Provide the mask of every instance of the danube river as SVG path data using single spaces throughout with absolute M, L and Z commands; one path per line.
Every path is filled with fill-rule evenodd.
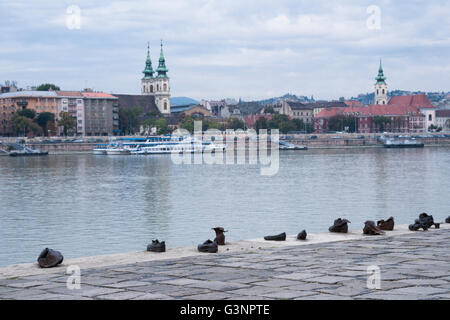
M 429 212 L 439 221 L 450 215 L 450 147 L 432 148 L 420 149 L 385 149 L 381 148 L 292 151 L 280 152 L 279 171 L 275 176 L 261 176 L 257 165 L 178 165 L 172 162 L 170 155 L 140 156 L 99 156 L 87 154 L 53 155 L 46 157 L 15 158 L 0 156 L 0 266 L 35 261 L 43 247 L 50 247 L 61 251 L 66 258 L 144 250 L 152 239 L 166 240 L 168 248 L 176 246 L 193 246 L 215 237 L 211 227 L 222 226 L 228 230 L 227 240 L 231 241 L 261 237 L 265 235 L 282 233 L 296 234 L 303 229 L 312 232 L 325 232 L 337 216 L 351 220 L 350 229 L 362 229 L 364 221 L 394 216 L 398 224 L 412 223 L 420 212 Z

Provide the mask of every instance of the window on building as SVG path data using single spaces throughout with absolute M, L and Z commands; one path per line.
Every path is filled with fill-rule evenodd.
M 168 102 L 164 101 L 164 110 L 167 110 L 167 103 Z
M 166 91 L 167 91 L 167 84 L 164 84 L 163 86 L 163 90 Z
M 150 85 L 150 93 L 153 93 L 153 85 Z
M 427 120 L 432 121 L 432 116 L 433 115 L 429 114 L 429 119 Z

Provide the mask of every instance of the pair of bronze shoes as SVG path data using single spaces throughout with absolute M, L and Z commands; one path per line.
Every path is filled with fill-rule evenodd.
M 422 213 L 419 215 L 419 219 L 415 220 L 414 224 L 409 225 L 409 230 L 413 231 L 417 231 L 421 228 L 425 231 L 427 231 L 430 227 L 434 225 L 435 228 L 438 229 L 440 228 L 440 223 L 435 223 L 432 215 L 428 215 L 427 213 Z
M 447 217 L 445 221 L 446 223 L 450 223 L 450 216 L 448 217 Z
M 331 232 L 340 233 L 347 233 L 348 231 L 348 223 L 352 223 L 348 220 L 339 218 L 335 220 L 333 226 L 329 227 L 329 231 Z
M 208 240 L 203 243 L 198 245 L 198 251 L 204 253 L 217 253 L 218 251 L 218 244 L 214 241 L 212 241 L 208 239 Z
M 391 231 L 394 229 L 394 219 L 392 216 L 387 219 L 388 220 L 381 220 L 377 221 L 377 227 L 382 230 Z
M 277 235 L 265 236 L 264 239 L 268 241 L 285 241 L 286 239 L 286 233 L 284 232 L 282 233 Z M 306 230 L 302 230 L 297 236 L 297 239 L 300 240 L 306 240 L 307 235 Z
M 366 235 L 384 235 L 385 233 L 386 232 L 382 231 L 380 227 L 376 225 L 374 221 L 366 221 L 363 229 L 363 233 Z
M 41 252 L 41 253 L 37 259 L 38 263 L 41 268 L 49 268 L 56 267 L 57 265 L 62 263 L 63 259 L 64 259 L 62 254 L 58 251 L 52 249 L 46 248 Z
M 159 242 L 159 241 L 157 238 L 156 240 L 152 240 L 152 243 L 147 246 L 147 251 L 152 252 L 165 252 L 166 250 L 165 241 Z

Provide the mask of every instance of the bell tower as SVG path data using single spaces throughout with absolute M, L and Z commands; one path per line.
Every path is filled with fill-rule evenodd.
M 380 60 L 380 64 L 377 77 L 375 78 L 377 81 L 375 85 L 375 104 L 380 105 L 385 105 L 388 103 L 387 92 L 387 86 L 386 81 L 385 83 L 386 78 L 384 75 L 382 66 L 381 62 L 381 58 Z
M 148 43 L 147 56 L 145 67 L 143 72 L 144 76 L 141 81 L 141 95 L 151 95 L 155 97 L 155 103 L 159 110 L 163 114 L 170 114 L 170 87 L 169 78 L 167 75 L 168 70 L 165 64 L 165 59 L 163 51 L 163 45 L 161 40 L 161 49 L 158 68 L 156 69 L 156 73 L 153 69 L 150 54 L 149 45 Z
M 170 114 L 170 80 L 167 74 L 168 70 L 165 63 L 165 59 L 163 49 L 163 44 L 161 39 L 161 46 L 159 62 L 158 68 L 156 69 L 157 75 L 155 78 L 156 88 L 155 97 L 155 101 L 161 113 L 166 114 Z

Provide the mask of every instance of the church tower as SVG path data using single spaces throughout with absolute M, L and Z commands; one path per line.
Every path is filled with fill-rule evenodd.
M 163 114 L 170 114 L 170 92 L 169 79 L 167 75 L 168 69 L 166 68 L 164 55 L 163 50 L 162 41 L 161 43 L 161 50 L 160 54 L 159 65 L 156 71 L 157 75 L 155 77 L 155 71 L 153 70 L 150 55 L 149 44 L 148 46 L 146 64 L 145 68 L 143 72 L 144 76 L 141 81 L 141 95 L 153 95 L 155 98 L 155 103 L 159 110 Z
M 384 75 L 382 65 L 380 59 L 380 64 L 378 72 L 378 76 L 375 78 L 377 81 L 375 85 L 375 104 L 380 105 L 385 105 L 388 103 L 387 92 L 387 86 L 386 81 L 385 83 L 386 78 Z

